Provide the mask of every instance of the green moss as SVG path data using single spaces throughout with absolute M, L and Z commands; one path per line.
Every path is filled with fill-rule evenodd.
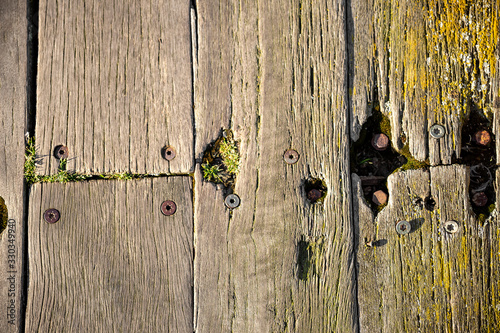
M 322 237 L 315 240 L 307 239 L 303 239 L 298 243 L 297 247 L 298 255 L 297 253 L 298 265 L 298 276 L 300 280 L 307 281 L 312 274 L 319 275 L 320 267 L 321 254 L 324 246 Z
M 414 158 L 410 153 L 408 144 L 404 144 L 406 145 L 398 152 L 401 154 L 407 159 L 407 162 L 396 171 L 402 171 L 420 169 L 429 167 L 430 163 L 427 160 L 422 162 Z
M 221 183 L 228 187 L 233 185 L 240 168 L 240 156 L 236 141 L 233 138 L 233 134 L 231 130 L 222 130 L 222 135 L 213 143 L 208 147 L 204 154 L 203 161 L 201 166 L 204 179 L 207 181 L 217 183 Z
M 491 203 L 488 207 L 488 212 L 491 213 L 495 210 L 496 206 L 494 202 L 492 205 Z

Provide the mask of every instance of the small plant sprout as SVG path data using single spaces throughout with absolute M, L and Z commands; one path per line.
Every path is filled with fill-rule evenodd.
M 210 165 L 208 162 L 201 165 L 203 172 L 203 177 L 208 181 L 216 182 L 220 182 L 222 181 L 220 175 L 220 169 L 218 165 Z

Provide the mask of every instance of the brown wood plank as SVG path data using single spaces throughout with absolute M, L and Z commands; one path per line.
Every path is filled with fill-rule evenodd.
M 198 49 L 195 88 L 195 109 L 197 129 L 196 157 L 201 158 L 207 145 L 219 136 L 221 127 L 233 129 L 241 154 L 241 166 L 234 190 L 241 198 L 241 205 L 231 212 L 223 205 L 225 190 L 203 180 L 199 167 L 195 175 L 195 331 L 200 332 L 305 332 L 356 331 L 357 326 L 353 256 L 353 234 L 350 210 L 349 135 L 345 12 L 344 1 L 313 2 L 289 1 L 262 1 L 257 4 L 244 1 L 214 5 L 207 2 L 197 2 Z M 305 197 L 304 182 L 310 176 L 325 180 L 329 191 L 323 204 L 311 205 Z M 299 278 L 299 250 L 301 241 L 310 246 L 311 256 L 307 280 Z M 288 166 L 283 160 L 283 153 L 289 148 L 295 148 L 301 156 L 297 164 Z
M 354 204 L 354 217 L 359 228 L 358 235 L 359 242 L 357 255 L 359 275 L 358 291 L 360 308 L 360 331 L 391 332 L 408 331 L 437 332 L 442 331 L 463 332 L 498 331 L 500 323 L 497 305 L 498 292 L 495 268 L 499 266 L 498 243 L 498 227 L 495 220 L 483 225 L 474 217 L 468 198 L 469 168 L 460 165 L 433 167 L 430 171 L 416 170 L 395 173 L 388 178 L 389 202 L 374 220 L 370 210 L 366 206 L 359 190 L 359 181 L 352 182 L 358 199 Z M 413 232 L 407 235 L 399 235 L 394 228 L 399 219 L 411 222 Z M 414 198 L 420 198 L 424 201 L 427 196 L 433 196 L 437 206 L 431 211 L 414 204 Z M 444 232 L 443 223 L 453 219 L 459 223 L 459 231 L 452 234 Z M 365 241 L 372 241 L 373 246 L 367 246 Z
M 0 153 L 0 215 L 0 249 L 0 306 L 1 310 L 0 321 L 0 332 L 17 332 L 21 329 L 23 321 L 22 312 L 24 255 L 23 167 L 24 159 L 24 138 L 27 96 L 26 88 L 27 72 L 27 12 L 26 1 L 0 1 L 0 138 L 2 145 L 2 153 Z
M 30 273 L 26 325 L 27 331 L 54 332 L 68 331 L 109 332 L 113 331 L 192 332 L 193 301 L 192 294 L 193 227 L 192 218 L 192 180 L 189 176 L 145 179 L 136 181 L 99 181 L 62 184 L 35 184 L 30 193 L 29 228 L 29 267 Z M 174 215 L 165 216 L 159 211 L 163 200 L 173 200 L 178 206 Z M 60 213 L 60 220 L 52 225 L 44 221 L 43 214 L 48 208 L 57 208 Z
M 40 5 L 36 140 L 43 158 L 42 174 L 52 174 L 57 172 L 60 162 L 52 155 L 56 146 L 65 145 L 69 147 L 68 169 L 83 173 L 106 173 L 121 172 L 144 173 L 186 173 L 193 170 L 193 133 L 190 0 L 122 1 L 118 2 L 84 1 L 59 2 L 54 0 L 41 0 Z M 166 144 L 175 148 L 177 156 L 170 162 L 162 158 L 161 151 Z

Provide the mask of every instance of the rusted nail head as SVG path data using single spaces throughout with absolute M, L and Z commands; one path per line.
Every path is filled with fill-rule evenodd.
M 165 146 L 163 150 L 163 158 L 169 161 L 173 160 L 176 156 L 176 152 L 174 148 L 170 146 Z
M 444 228 L 447 233 L 455 233 L 458 231 L 459 227 L 458 223 L 456 221 L 452 220 L 445 222 L 444 227 Z
M 56 223 L 60 218 L 60 212 L 56 209 L 51 208 L 46 210 L 43 215 L 44 220 L 48 223 Z
M 298 161 L 300 156 L 299 156 L 298 152 L 292 149 L 290 149 L 286 151 L 283 156 L 284 160 L 287 164 L 294 164 Z
M 67 159 L 69 155 L 69 149 L 67 146 L 61 145 L 57 145 L 54 150 L 54 154 L 55 158 L 60 159 Z
M 240 199 L 238 195 L 234 194 L 230 194 L 225 198 L 224 202 L 227 207 L 231 209 L 237 208 L 240 204 Z
M 382 205 L 387 203 L 387 195 L 384 191 L 380 190 L 376 191 L 375 191 L 372 196 L 372 201 L 377 205 Z
M 161 211 L 163 215 L 168 216 L 173 215 L 176 211 L 176 204 L 174 201 L 168 200 L 166 201 L 164 201 L 161 205 Z
M 472 198 L 472 202 L 475 203 L 473 204 L 479 207 L 483 207 L 487 205 L 488 199 L 487 195 L 483 192 L 478 192 L 474 194 Z
M 476 132 L 474 138 L 476 143 L 480 145 L 487 146 L 491 141 L 491 136 L 489 132 L 485 130 L 481 130 L 481 131 Z
M 317 200 L 321 198 L 322 194 L 318 189 L 310 189 L 307 194 L 307 198 L 313 203 L 317 201 Z
M 374 148 L 379 151 L 383 151 L 387 149 L 389 145 L 389 139 L 386 134 L 380 133 L 382 134 L 375 134 L 372 138 L 371 145 L 372 143 L 373 148 Z
M 445 134 L 445 129 L 442 125 L 436 124 L 430 127 L 430 134 L 433 138 L 437 139 L 442 138 Z
M 403 235 L 409 234 L 411 230 L 411 226 L 409 222 L 404 220 L 400 221 L 396 224 L 396 230 L 398 234 Z

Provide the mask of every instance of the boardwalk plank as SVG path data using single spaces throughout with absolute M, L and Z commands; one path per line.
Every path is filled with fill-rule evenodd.
M 30 195 L 29 234 L 29 266 L 30 272 L 26 331 L 57 332 L 69 331 L 104 332 L 118 331 L 192 332 L 192 284 L 193 236 L 192 211 L 192 180 L 188 177 L 172 177 L 126 181 L 101 181 L 60 184 L 35 184 Z M 159 211 L 163 200 L 173 200 L 177 205 L 176 214 L 166 217 Z M 61 218 L 56 224 L 50 224 L 44 221 L 43 214 L 47 208 L 58 208 Z
M 151 1 L 90 2 L 82 0 L 67 2 L 60 2 L 53 0 L 41 0 L 40 9 L 36 140 L 43 158 L 42 174 L 55 174 L 60 164 L 53 154 L 56 145 L 65 145 L 69 147 L 68 169 L 84 173 L 106 173 L 121 172 L 144 173 L 187 173 L 193 170 L 193 139 L 191 44 L 190 29 L 190 1 L 157 0 Z M 174 147 L 177 157 L 169 162 L 161 157 L 161 150 L 167 145 Z
M 393 174 L 388 178 L 389 203 L 374 220 L 370 210 L 365 205 L 358 187 L 359 181 L 352 182 L 358 199 L 354 202 L 354 217 L 359 228 L 358 262 L 359 278 L 358 290 L 360 309 L 360 331 L 382 332 L 413 331 L 435 332 L 440 331 L 462 332 L 497 331 L 500 324 L 497 304 L 498 292 L 494 269 L 499 266 L 498 243 L 495 236 L 499 231 L 496 219 L 484 225 L 475 218 L 468 199 L 468 168 L 461 165 L 433 167 L 430 171 L 415 170 Z M 408 220 L 412 225 L 412 232 L 407 235 L 397 235 L 394 225 L 400 220 Z M 424 200 L 429 196 L 433 197 L 437 206 L 431 211 L 414 204 L 415 197 Z M 443 225 L 448 220 L 458 221 L 459 229 L 455 234 L 445 233 Z M 367 246 L 365 241 L 374 241 L 375 246 Z
M 195 88 L 195 109 L 197 129 L 196 157 L 200 160 L 207 145 L 220 135 L 220 128 L 231 128 L 240 145 L 241 167 L 234 190 L 241 198 L 241 206 L 231 212 L 224 207 L 225 190 L 203 180 L 199 167 L 195 175 L 195 331 L 200 332 L 245 332 L 294 331 L 298 332 L 355 331 L 357 326 L 354 281 L 352 221 L 350 212 L 349 133 L 345 23 L 345 5 L 343 1 L 316 2 L 286 1 L 261 2 L 257 5 L 244 1 L 214 5 L 198 1 L 197 12 L 198 49 Z M 323 204 L 311 205 L 305 197 L 304 183 L 310 176 L 323 179 L 329 191 Z M 297 164 L 288 166 L 283 160 L 283 153 L 289 148 L 295 148 L 301 156 Z M 301 280 L 305 267 L 299 265 L 301 251 L 310 251 L 308 277 Z
M 24 137 L 27 99 L 26 85 L 27 75 L 27 12 L 26 1 L 0 1 L 0 138 L 2 145 L 2 152 L 0 156 L 0 218 L 0 252 L 0 297 L 1 303 L 0 332 L 17 332 L 21 329 L 23 321 L 22 300 L 23 294 L 24 242 L 23 179 L 24 147 Z

